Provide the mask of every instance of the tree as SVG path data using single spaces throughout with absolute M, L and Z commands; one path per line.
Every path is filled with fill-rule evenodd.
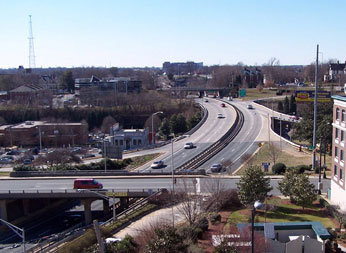
M 200 122 L 201 118 L 201 114 L 202 113 L 198 112 L 197 113 L 193 115 L 193 116 L 189 118 L 187 122 L 187 126 L 188 130 L 192 129 L 195 126 Z
M 289 101 L 287 96 L 286 95 L 284 102 L 283 106 L 284 104 L 284 113 L 287 114 L 290 112 L 289 107 Z
M 273 164 L 277 164 L 276 163 L 281 153 L 280 149 L 279 149 L 273 144 L 269 144 L 268 147 L 267 152 L 268 156 L 273 162 Z
M 177 115 L 175 114 L 174 113 L 170 119 L 170 124 L 171 132 L 175 133 L 173 134 L 184 133 L 186 131 L 187 127 L 185 117 L 181 114 Z
M 291 201 L 292 202 L 303 207 L 303 210 L 307 206 L 311 205 L 315 201 L 317 197 L 317 192 L 314 185 L 310 183 L 308 175 L 304 174 L 299 174 L 296 170 L 292 170 L 292 169 L 285 173 L 285 176 L 279 184 L 278 188 L 284 196 L 289 196 Z
M 284 110 L 283 102 L 282 101 L 278 101 L 278 110 L 279 112 L 283 112 Z
M 289 103 L 289 112 L 293 114 L 296 114 L 296 105 L 295 96 L 293 95 L 291 95 Z
M 116 242 L 109 244 L 106 245 L 106 253 L 111 253 L 115 252 L 120 253 L 133 253 L 138 252 L 137 247 L 137 245 L 133 238 L 129 235 L 126 235 L 120 242 Z
M 160 135 L 165 136 L 166 139 L 169 136 L 170 132 L 170 127 L 169 120 L 166 118 L 164 118 L 160 126 L 159 131 Z
M 188 246 L 184 241 L 183 237 L 177 233 L 177 230 L 173 227 L 166 225 L 164 227 L 158 228 L 155 229 L 155 233 L 154 238 L 150 239 L 146 247 L 148 252 L 153 253 L 169 253 L 174 252 L 179 253 L 183 253 L 187 252 Z
M 60 87 L 67 90 L 68 92 L 73 93 L 75 89 L 75 83 L 72 75 L 72 71 L 68 70 L 65 72 L 64 72 L 60 79 Z
M 112 116 L 108 116 L 104 118 L 102 123 L 101 130 L 104 133 L 110 133 L 110 129 L 116 122 L 116 121 Z
M 263 201 L 267 195 L 272 189 L 270 185 L 270 178 L 264 178 L 264 172 L 262 171 L 260 166 L 249 166 L 244 172 L 240 179 L 239 183 L 237 183 L 238 194 L 240 201 L 243 205 L 249 205 L 253 203 L 258 200 Z

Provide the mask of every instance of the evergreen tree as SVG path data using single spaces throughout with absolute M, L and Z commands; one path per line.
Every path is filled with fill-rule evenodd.
M 291 95 L 289 103 L 289 109 L 290 113 L 295 114 L 296 114 L 296 105 L 295 96 L 293 95 Z
M 195 114 L 191 117 L 189 119 L 187 122 L 187 126 L 188 130 L 192 129 L 195 126 L 200 122 L 201 118 L 201 113 L 199 112 Z
M 178 133 L 183 133 L 187 131 L 187 125 L 185 117 L 181 114 L 180 113 L 177 117 L 178 127 Z
M 279 112 L 283 112 L 283 107 L 284 109 L 283 103 L 284 102 L 280 101 L 278 103 L 278 110 Z
M 270 185 L 270 178 L 264 178 L 264 172 L 262 171 L 260 166 L 251 166 L 246 169 L 244 173 L 241 177 L 239 183 L 237 183 L 238 193 L 239 198 L 240 202 L 244 205 L 248 205 L 253 203 L 258 200 L 263 201 L 267 195 L 272 189 Z
M 167 138 L 169 136 L 170 132 L 170 124 L 168 119 L 166 118 L 164 118 L 160 126 L 159 131 L 160 135 L 165 136 Z
M 73 78 L 72 73 L 70 70 L 66 70 L 68 71 L 64 72 L 60 79 L 60 87 L 66 90 L 71 93 L 73 93 L 75 89 L 75 83 Z
M 284 112 L 285 114 L 289 114 L 290 110 L 289 109 L 289 100 L 287 96 L 286 95 L 284 102 Z
M 170 123 L 169 121 L 170 128 L 170 132 L 173 132 L 171 133 L 177 134 L 179 129 L 179 125 L 178 123 L 177 116 L 178 115 L 174 114 L 170 117 Z

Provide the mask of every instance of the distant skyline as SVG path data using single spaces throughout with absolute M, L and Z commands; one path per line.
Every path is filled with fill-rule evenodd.
M 274 57 L 280 61 L 280 65 L 305 65 L 315 61 L 316 45 L 319 44 L 321 53 L 320 58 L 324 60 L 335 59 L 341 62 L 346 62 L 346 39 L 345 26 L 346 1 L 342 0 L 327 1 L 323 0 L 265 0 L 261 1 L 249 0 L 175 0 L 171 1 L 157 0 L 133 0 L 129 1 L 111 0 L 80 0 L 66 1 L 12 0 L 0 2 L 0 68 L 17 68 L 20 64 L 27 68 L 29 64 L 29 15 L 32 15 L 33 30 L 36 61 L 36 67 L 146 67 L 161 67 L 164 61 L 179 62 L 191 61 L 202 62 L 206 65 L 243 63 L 247 65 L 262 65 Z

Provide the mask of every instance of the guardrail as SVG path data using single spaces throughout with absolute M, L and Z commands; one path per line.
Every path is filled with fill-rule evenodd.
M 223 136 L 216 142 L 199 154 L 188 161 L 182 165 L 175 169 L 175 171 L 183 171 L 187 169 L 192 170 L 194 170 L 211 158 L 213 156 L 219 152 L 231 142 L 239 132 L 241 129 L 243 125 L 244 121 L 244 117 L 241 111 L 230 103 L 227 104 L 229 104 L 235 109 L 236 113 L 236 117 L 235 124 L 233 124 L 231 128 L 227 131 L 225 135 Z
M 45 241 L 26 251 L 29 253 L 40 252 L 56 252 L 59 250 L 59 246 L 66 242 L 70 241 L 82 235 L 87 229 L 92 227 L 92 224 L 85 226 L 81 227 L 80 225 L 76 225 L 76 226 L 55 236 L 52 236 Z M 127 209 L 116 215 L 116 219 L 119 219 L 120 217 L 128 215 L 132 212 L 139 208 L 148 203 L 149 199 L 161 193 L 161 191 L 157 191 L 152 194 L 146 198 L 136 202 Z M 105 226 L 112 222 L 113 218 L 101 223 L 101 226 Z

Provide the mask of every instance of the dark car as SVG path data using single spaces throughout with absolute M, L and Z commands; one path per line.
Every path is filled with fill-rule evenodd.
M 211 172 L 216 173 L 221 172 L 222 170 L 222 164 L 218 163 L 213 164 L 210 168 Z

